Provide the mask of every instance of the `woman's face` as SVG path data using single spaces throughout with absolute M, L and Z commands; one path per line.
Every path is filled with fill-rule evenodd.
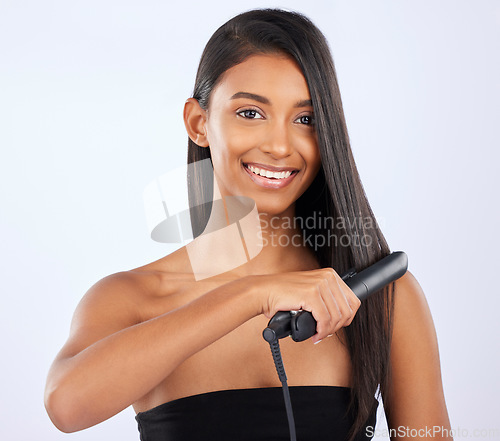
M 210 148 L 216 178 L 222 195 L 242 195 L 252 198 L 256 202 L 259 212 L 278 215 L 290 207 L 311 184 L 320 167 L 320 158 L 309 91 L 304 76 L 294 60 L 282 55 L 255 55 L 225 72 L 220 82 L 214 89 L 210 98 L 205 127 L 208 144 Z

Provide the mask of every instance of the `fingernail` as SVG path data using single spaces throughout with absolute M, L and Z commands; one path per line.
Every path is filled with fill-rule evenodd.
M 331 334 L 326 337 L 332 337 L 334 335 L 332 334 Z
M 322 340 L 323 339 L 319 340 L 313 344 L 315 344 L 315 345 L 321 342 Z

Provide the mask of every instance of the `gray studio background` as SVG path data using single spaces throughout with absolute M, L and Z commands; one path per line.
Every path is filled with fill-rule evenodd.
M 197 64 L 204 45 L 216 28 L 235 14 L 254 7 L 277 6 L 298 10 L 309 16 L 328 37 L 336 65 L 352 147 L 368 197 L 392 250 L 407 251 L 410 269 L 425 291 L 438 334 L 444 388 L 452 426 L 460 437 L 499 439 L 498 408 L 499 334 L 498 240 L 498 128 L 500 93 L 499 77 L 500 1 L 302 1 L 241 3 L 218 0 L 203 3 L 147 1 L 0 1 L 0 245 L 1 249 L 0 390 L 0 440 L 103 440 L 133 441 L 139 438 L 132 407 L 98 426 L 73 434 L 62 434 L 52 425 L 43 408 L 44 381 L 50 364 L 67 337 L 72 313 L 87 289 L 103 276 L 149 263 L 173 251 L 175 247 L 153 242 L 148 236 L 142 198 L 143 189 L 152 179 L 185 162 L 187 138 L 182 120 L 183 103 L 191 94 Z M 376 439 L 384 440 L 385 421 L 380 413 Z

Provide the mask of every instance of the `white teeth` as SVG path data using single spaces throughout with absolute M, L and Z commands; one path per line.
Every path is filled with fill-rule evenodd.
M 268 170 L 260 169 L 256 167 L 250 165 L 246 166 L 255 174 L 265 177 L 270 178 L 280 179 L 287 178 L 293 173 L 289 171 L 277 172 L 273 172 Z

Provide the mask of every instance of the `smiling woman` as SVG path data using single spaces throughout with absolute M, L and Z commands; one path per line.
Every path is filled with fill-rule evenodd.
M 186 247 L 148 265 L 108 276 L 91 287 L 75 312 L 70 337 L 52 365 L 47 382 L 45 400 L 47 410 L 56 427 L 70 433 L 97 424 L 133 404 L 142 440 L 288 440 L 288 431 L 279 381 L 261 332 L 277 311 L 310 310 L 317 323 L 316 334 L 305 342 L 282 341 L 299 440 L 360 440 L 373 438 L 379 393 L 383 400 L 390 430 L 401 426 L 417 430 L 431 426 L 450 429 L 441 382 L 438 351 L 433 322 L 422 290 L 410 273 L 361 302 L 339 275 L 354 267 L 359 272 L 391 253 L 366 199 L 351 151 L 334 66 L 326 41 L 320 31 L 303 15 L 274 9 L 248 11 L 233 18 L 214 33 L 203 52 L 192 97 L 185 103 L 184 120 L 188 135 L 188 164 L 209 159 L 214 168 L 187 175 L 194 243 L 203 245 L 206 231 L 217 231 L 216 200 L 243 196 L 256 202 L 264 242 L 259 253 L 237 268 L 197 281 Z M 207 259 L 232 260 L 233 255 L 213 255 L 206 246 L 200 255 Z M 222 228 L 216 242 L 228 240 Z M 434 438 L 450 438 L 443 430 Z

